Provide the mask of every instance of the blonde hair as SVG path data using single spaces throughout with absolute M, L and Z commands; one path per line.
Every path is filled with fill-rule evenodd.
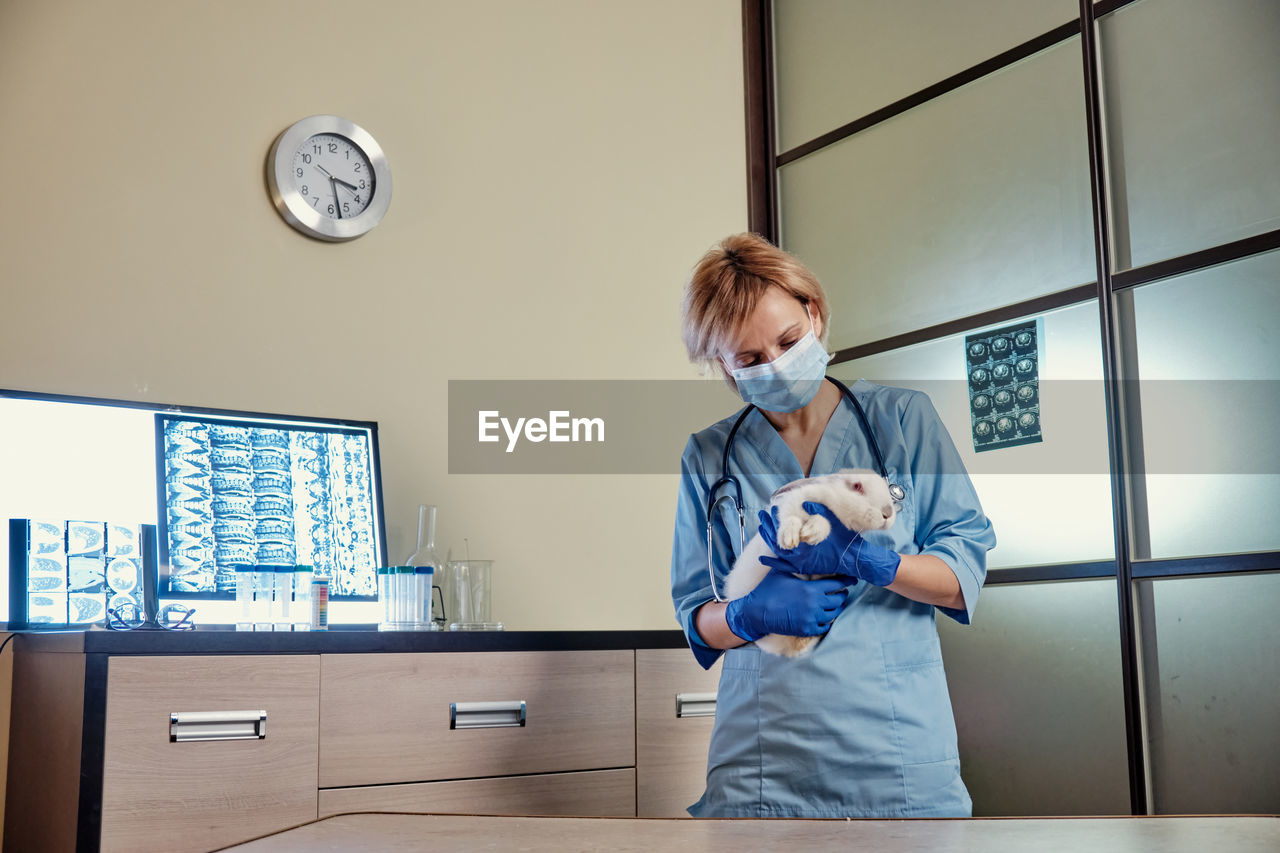
M 719 363 L 720 350 L 737 337 L 763 294 L 771 287 L 777 287 L 799 300 L 820 316 L 824 339 L 828 328 L 829 306 L 824 291 L 814 275 L 800 260 L 755 234 L 741 233 L 727 237 L 705 254 L 696 267 L 684 291 L 682 335 L 690 360 L 707 368 Z

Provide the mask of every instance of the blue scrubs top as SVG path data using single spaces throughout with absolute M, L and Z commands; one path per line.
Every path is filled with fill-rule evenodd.
M 907 496 L 891 530 L 867 532 L 866 538 L 903 554 L 934 554 L 954 569 L 966 607 L 957 611 L 916 602 L 864 582 L 850 588 L 851 601 L 819 644 L 807 655 L 793 660 L 768 654 L 749 644 L 724 652 L 704 796 L 687 810 L 696 817 L 867 817 L 970 816 L 973 806 L 960 776 L 956 731 L 941 659 L 934 609 L 968 625 L 985 577 L 986 552 L 995 545 L 995 534 L 949 435 L 926 394 L 860 380 L 850 388 L 864 408 L 881 449 L 890 481 L 903 487 Z M 684 451 L 671 566 L 672 596 L 679 621 L 700 664 L 708 669 L 723 652 L 705 646 L 692 623 L 695 609 L 713 598 L 707 571 L 706 516 L 709 488 L 721 475 L 721 456 L 736 414 L 692 435 Z M 791 450 L 758 410 L 748 414 L 735 439 L 729 465 L 742 483 L 748 541 L 758 527 L 757 511 L 768 506 L 773 489 L 805 475 Z M 823 432 L 810 473 L 815 476 L 847 468 L 877 468 L 852 404 L 843 398 Z M 737 512 L 727 500 L 718 507 L 712 538 L 718 590 L 739 552 Z

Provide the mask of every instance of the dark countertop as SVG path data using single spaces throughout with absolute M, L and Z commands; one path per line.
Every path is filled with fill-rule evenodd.
M 254 632 L 212 627 L 186 631 L 113 631 L 102 629 L 83 631 L 24 631 L 14 638 L 14 645 L 23 651 L 127 655 L 377 653 L 390 652 L 466 652 L 659 649 L 688 647 L 682 632 L 675 630 L 434 632 L 379 632 L 371 626 L 354 626 L 309 632 Z

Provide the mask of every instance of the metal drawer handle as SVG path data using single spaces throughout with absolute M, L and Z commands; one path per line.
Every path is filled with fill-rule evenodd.
M 222 740 L 265 739 L 266 710 L 233 710 L 229 711 L 208 711 L 174 712 L 170 713 L 170 742 L 180 742 Z
M 676 718 L 715 716 L 717 692 L 709 693 L 676 693 Z
M 491 702 L 456 702 L 450 704 L 450 729 L 463 729 L 509 727 L 524 727 L 526 723 L 526 702 L 522 700 Z

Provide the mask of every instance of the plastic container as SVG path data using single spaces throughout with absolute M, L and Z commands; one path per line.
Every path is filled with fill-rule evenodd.
M 238 610 L 236 629 L 246 631 L 253 629 L 253 603 L 255 567 L 251 565 L 239 565 L 235 567 L 236 589 L 236 598 Z
M 314 571 L 314 567 L 307 565 L 300 565 L 295 567 L 293 592 L 292 631 L 308 631 L 311 627 L 311 590 Z

